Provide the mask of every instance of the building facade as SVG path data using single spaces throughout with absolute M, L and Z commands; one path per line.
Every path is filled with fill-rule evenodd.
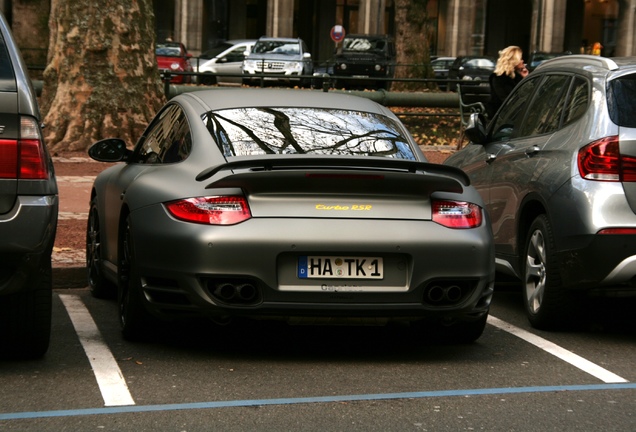
M 498 51 L 508 45 L 518 45 L 526 52 L 535 51 L 558 52 L 591 52 L 595 43 L 600 43 L 602 55 L 634 55 L 636 51 L 634 21 L 636 14 L 636 0 L 428 0 L 429 48 L 431 55 L 454 56 L 472 54 L 487 54 L 496 56 Z M 221 40 L 230 39 L 257 38 L 261 36 L 300 37 L 310 46 L 315 61 L 325 61 L 331 57 L 335 46 L 330 37 L 330 30 L 335 25 L 343 25 L 347 33 L 395 33 L 395 0 L 154 0 L 158 41 L 167 38 L 182 41 L 195 56 L 211 48 Z

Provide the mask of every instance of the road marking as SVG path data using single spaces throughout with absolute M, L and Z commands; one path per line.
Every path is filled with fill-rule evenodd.
M 499 319 L 489 314 L 488 321 L 489 324 L 508 332 L 524 340 L 578 368 L 587 373 L 592 375 L 606 383 L 626 383 L 628 381 L 621 377 L 553 343 L 534 334 Z
M 161 412 L 183 410 L 212 409 L 243 407 L 257 407 L 266 406 L 345 402 L 390 400 L 403 399 L 419 399 L 430 398 L 484 396 L 514 394 L 567 392 L 636 390 L 636 383 L 627 383 L 625 384 L 605 384 L 550 386 L 502 388 L 464 389 L 377 394 L 339 395 L 310 397 L 239 400 L 216 401 L 173 404 L 167 404 L 78 409 L 6 413 L 0 413 L 0 420 L 13 420 L 62 417 L 74 417 L 92 415 L 152 412 Z
M 116 361 L 111 352 L 103 340 L 95 323 L 86 307 L 78 296 L 61 294 L 59 296 L 67 311 L 82 345 L 89 360 L 104 400 L 105 406 L 113 406 L 134 405 L 135 403 L 128 389 L 126 382 Z

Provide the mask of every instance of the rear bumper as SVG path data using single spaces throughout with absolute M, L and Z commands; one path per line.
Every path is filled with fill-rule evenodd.
M 371 317 L 393 319 L 417 319 L 428 318 L 469 319 L 488 313 L 494 282 L 494 252 L 489 230 L 485 227 L 472 230 L 451 230 L 428 221 L 385 221 L 379 230 L 377 220 L 280 219 L 256 218 L 236 226 L 212 227 L 178 222 L 147 209 L 133 213 L 133 231 L 137 265 L 143 288 L 146 307 L 156 315 L 181 316 L 185 315 L 234 316 L 287 319 L 294 317 Z M 377 283 L 357 280 L 302 280 L 297 278 L 297 258 L 304 255 L 385 256 L 385 280 Z M 328 242 L 323 233 L 330 233 Z M 241 292 L 246 286 L 247 294 Z
M 589 237 L 589 241 L 585 247 L 561 252 L 558 257 L 563 285 L 574 289 L 595 289 L 597 293 L 606 290 L 610 292 L 622 291 L 627 294 L 631 292 L 636 297 L 636 235 L 595 235 Z
M 18 291 L 23 288 L 30 276 L 38 269 L 43 258 L 50 257 L 56 233 L 58 210 L 58 196 L 20 196 L 11 212 L 0 216 L 0 295 L 10 294 Z

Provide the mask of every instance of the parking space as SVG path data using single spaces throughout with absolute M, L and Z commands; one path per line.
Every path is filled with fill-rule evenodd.
M 57 425 L 57 418 L 68 418 L 73 424 L 102 423 L 108 418 L 123 422 L 133 413 L 143 416 L 144 426 L 158 418 L 180 418 L 186 423 L 211 410 L 222 419 L 236 408 L 290 413 L 292 420 L 308 412 L 333 411 L 352 404 L 348 415 L 364 424 L 365 414 L 373 406 L 397 418 L 412 418 L 420 409 L 446 405 L 463 406 L 466 412 L 479 412 L 479 404 L 513 399 L 515 404 L 570 403 L 573 399 L 605 413 L 610 408 L 626 428 L 633 419 L 624 411 L 635 407 L 636 393 L 633 346 L 636 334 L 632 331 L 554 333 L 542 334 L 511 324 L 493 314 L 483 336 L 473 345 L 434 344 L 418 338 L 403 327 L 296 327 L 273 322 L 236 324 L 222 327 L 206 322 L 175 323 L 158 326 L 153 339 L 145 343 L 129 343 L 121 338 L 116 320 L 116 302 L 93 299 L 86 289 L 58 290 L 55 295 L 54 335 L 50 351 L 42 361 L 23 363 L 4 362 L 2 369 L 3 394 L 0 398 L 0 427 L 20 425 L 21 430 L 43 430 L 42 425 Z M 502 317 L 515 312 L 514 293 L 502 293 L 493 308 Z M 342 425 L 341 419 L 333 419 L 333 425 Z

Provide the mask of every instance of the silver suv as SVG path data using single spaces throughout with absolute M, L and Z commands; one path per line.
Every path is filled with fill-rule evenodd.
M 262 74 L 265 81 L 276 81 L 288 83 L 297 82 L 305 87 L 310 84 L 313 71 L 313 60 L 305 42 L 299 38 L 260 37 L 257 41 L 252 50 L 243 62 L 243 84 L 259 83 Z
M 531 324 L 537 328 L 552 329 L 562 327 L 576 317 L 582 295 L 636 296 L 636 65 L 633 58 L 607 58 L 583 55 L 573 55 L 546 61 L 518 85 L 486 127 L 479 114 L 473 114 L 465 134 L 472 142 L 444 162 L 465 170 L 484 199 L 492 224 L 496 247 L 496 262 L 500 281 L 510 276 L 522 282 L 526 312 Z
M 51 159 L 42 139 L 40 114 L 35 94 L 24 64 L 4 17 L 0 13 L 0 354 L 4 357 L 33 358 L 42 356 L 48 349 L 51 324 L 52 280 L 51 256 L 57 224 L 58 208 L 58 192 Z

